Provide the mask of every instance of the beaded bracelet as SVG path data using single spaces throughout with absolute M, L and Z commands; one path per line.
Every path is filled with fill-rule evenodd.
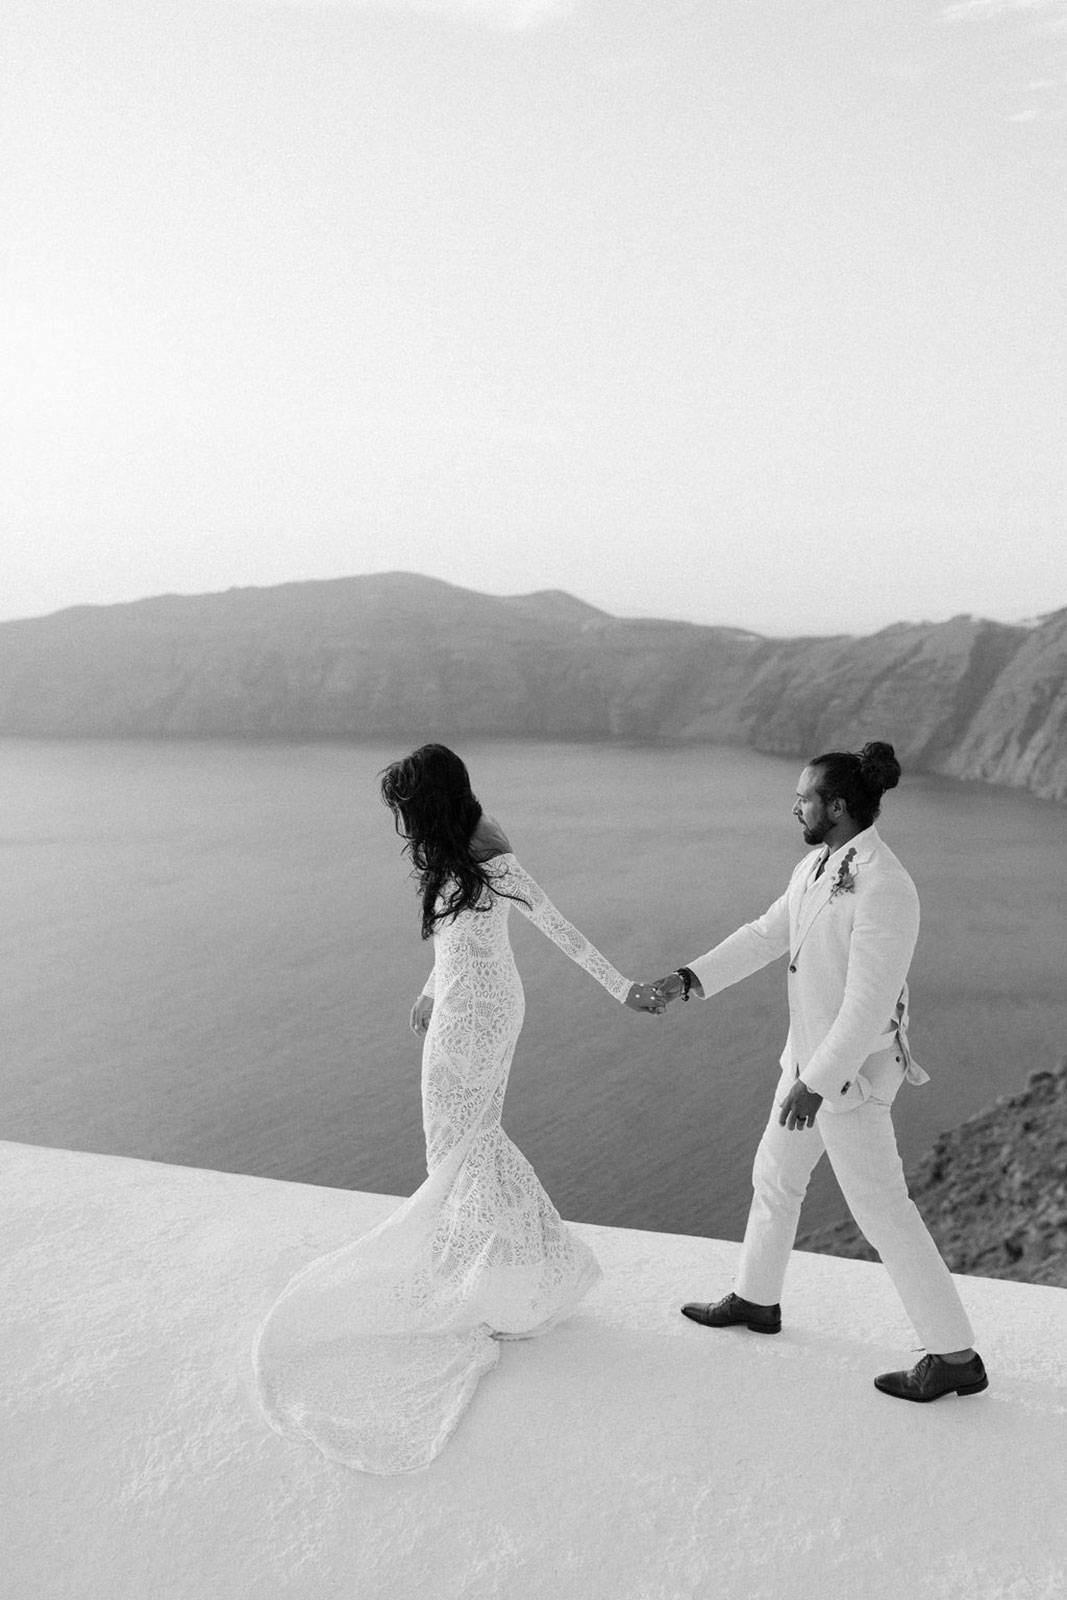
M 682 986 L 681 999 L 685 1002 L 689 1002 L 692 976 L 688 969 L 682 968 L 675 970 L 682 981 Z

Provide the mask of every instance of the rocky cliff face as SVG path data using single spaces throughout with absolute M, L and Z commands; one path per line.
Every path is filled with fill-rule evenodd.
M 1011 653 L 975 709 L 965 731 L 938 769 L 948 774 L 1028 787 L 1036 793 L 1063 798 L 1067 781 L 1067 610 L 1050 616 Z
M 818 748 L 853 747 L 874 735 L 892 741 L 908 767 L 1025 788 L 1047 799 L 1067 800 L 1067 610 L 1017 628 L 965 617 L 942 624 L 899 624 L 870 637 L 772 640 L 739 630 L 614 617 L 559 592 L 499 599 L 412 575 L 386 575 L 192 597 L 167 596 L 126 605 L 76 608 L 45 618 L 0 624 L 0 733 L 40 736 L 227 735 L 483 735 L 658 738 L 741 743 L 771 753 L 803 757 Z
M 1067 1287 L 1067 1059 L 1055 1071 L 1034 1071 L 1023 1091 L 1000 1099 L 953 1131 L 940 1136 L 922 1164 L 908 1176 L 911 1193 L 950 1268 L 955 1272 Z M 798 1248 L 863 1260 L 878 1259 L 850 1219 L 798 1236 Z

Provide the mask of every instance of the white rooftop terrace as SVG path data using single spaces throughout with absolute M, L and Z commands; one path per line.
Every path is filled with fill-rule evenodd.
M 992 1382 L 986 1394 L 918 1406 L 876 1393 L 873 1374 L 913 1362 L 914 1337 L 881 1267 L 800 1253 L 791 1266 L 780 1337 L 700 1329 L 677 1314 L 682 1299 L 717 1297 L 731 1286 L 736 1243 L 582 1225 L 606 1275 L 572 1321 L 539 1341 L 506 1344 L 442 1455 L 423 1473 L 383 1479 L 352 1472 L 274 1434 L 260 1417 L 250 1383 L 249 1348 L 258 1321 L 297 1266 L 372 1226 L 396 1203 L 391 1198 L 22 1145 L 2 1144 L 0 1380 L 4 1421 L 0 1469 L 0 1592 L 11 1600 L 486 1600 L 680 1600 L 815 1600 L 1061 1600 L 1067 1593 L 1067 1292 L 972 1277 L 958 1279 Z

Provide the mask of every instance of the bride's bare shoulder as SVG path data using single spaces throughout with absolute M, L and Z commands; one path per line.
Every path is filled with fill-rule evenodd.
M 511 852 L 511 844 L 499 823 L 493 818 L 483 813 L 471 837 L 471 852 L 480 861 L 486 861 L 495 856 Z

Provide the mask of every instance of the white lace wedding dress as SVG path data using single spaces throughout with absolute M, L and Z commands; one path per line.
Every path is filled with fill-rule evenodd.
M 284 1434 L 309 1440 L 329 1457 L 367 1471 L 390 1474 L 424 1467 L 442 1449 L 483 1372 L 499 1358 L 499 1339 L 536 1335 L 568 1315 L 600 1276 L 595 1257 L 565 1226 L 526 1160 L 499 1125 L 510 1065 L 523 1020 L 524 995 L 508 936 L 509 910 L 516 907 L 621 1003 L 631 985 L 560 913 L 509 851 L 486 864 L 498 892 L 436 928 L 434 969 L 424 991 L 435 996 L 423 1053 L 422 1093 L 428 1176 L 423 1185 L 378 1228 L 303 1268 L 278 1298 L 256 1336 L 253 1358 L 259 1400 L 271 1425 Z

